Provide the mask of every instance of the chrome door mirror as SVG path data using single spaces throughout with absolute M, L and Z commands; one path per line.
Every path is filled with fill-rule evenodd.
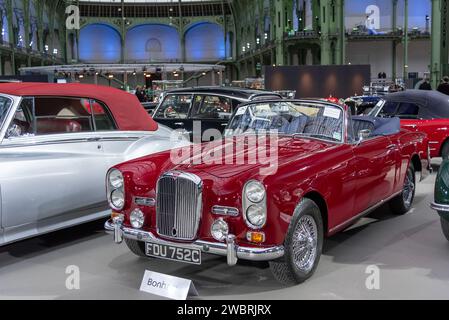
M 363 129 L 365 130 L 360 130 L 358 134 L 358 143 L 360 143 L 369 138 L 371 134 L 371 130 L 367 129 Z

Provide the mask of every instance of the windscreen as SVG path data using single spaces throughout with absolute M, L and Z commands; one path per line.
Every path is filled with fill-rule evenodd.
M 322 139 L 341 142 L 343 141 L 343 133 L 344 113 L 342 108 L 327 104 L 322 104 L 310 102 L 288 102 L 264 102 L 249 104 L 239 108 L 230 122 L 227 128 L 226 135 L 235 135 L 249 133 L 253 133 L 257 134 L 263 132 L 274 131 L 282 135 L 290 135 L 319 138 Z

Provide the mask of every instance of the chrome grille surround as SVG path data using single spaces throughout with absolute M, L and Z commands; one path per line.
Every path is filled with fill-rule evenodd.
M 157 220 L 157 232 L 160 236 L 171 239 L 191 241 L 195 239 L 198 231 L 202 210 L 202 190 L 203 186 L 202 181 L 198 176 L 192 174 L 179 171 L 170 171 L 162 175 L 157 182 L 156 212 Z

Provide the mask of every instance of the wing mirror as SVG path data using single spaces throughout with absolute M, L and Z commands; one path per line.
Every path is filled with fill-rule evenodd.
M 371 130 L 367 129 L 363 129 L 365 130 L 360 130 L 358 136 L 358 143 L 360 143 L 369 138 L 371 134 Z

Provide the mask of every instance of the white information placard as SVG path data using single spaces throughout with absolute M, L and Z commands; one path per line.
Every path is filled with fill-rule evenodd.
M 326 117 L 337 119 L 339 119 L 342 111 L 337 108 L 326 107 L 324 111 L 324 112 L 323 116 Z
M 146 270 L 141 284 L 140 291 L 175 300 L 186 300 L 188 296 L 198 296 L 198 293 L 192 281 L 190 280 L 180 278 L 159 273 Z

